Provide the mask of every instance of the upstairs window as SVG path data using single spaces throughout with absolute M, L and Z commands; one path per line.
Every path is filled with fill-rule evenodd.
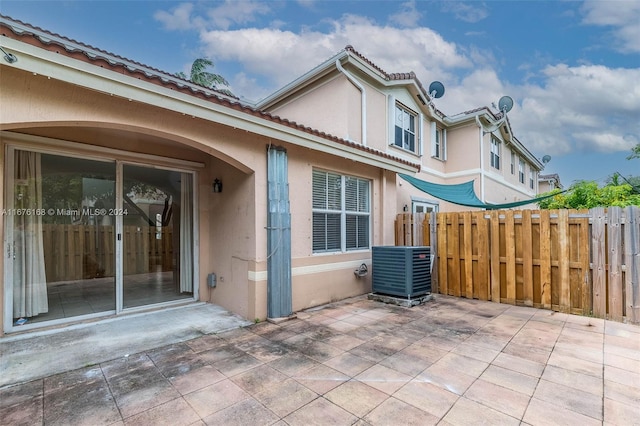
M 530 189 L 534 189 L 534 184 L 535 172 L 532 170 L 530 170 L 530 177 L 529 181 Z
M 447 158 L 446 133 L 446 130 L 437 127 L 436 123 L 434 121 L 431 128 L 432 140 L 432 157 L 445 161 Z
M 514 152 L 512 150 L 511 155 L 511 163 L 510 170 L 512 175 L 516 174 L 515 173 L 515 160 L 516 156 Z
M 313 196 L 313 239 L 312 244 L 314 253 L 333 252 L 366 249 L 370 248 L 370 182 L 365 179 L 323 171 L 313 170 Z
M 412 152 L 416 153 L 416 130 L 417 114 L 410 111 L 397 104 L 395 105 L 395 132 L 394 145 Z
M 500 168 L 500 141 L 492 137 L 491 142 L 491 148 L 490 153 L 491 151 L 490 163 L 492 167 L 499 170 Z
M 519 158 L 519 182 L 523 184 L 525 183 L 525 164 L 524 160 L 525 159 Z

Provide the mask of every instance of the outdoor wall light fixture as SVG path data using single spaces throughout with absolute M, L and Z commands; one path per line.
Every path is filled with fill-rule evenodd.
M 5 51 L 1 46 L 0 48 L 0 52 L 1 50 L 4 55 L 4 58 L 6 62 L 10 63 L 14 63 L 17 62 L 18 58 L 14 55 Z
M 406 203 L 403 207 L 403 211 L 406 212 L 408 212 L 408 206 Z
M 214 194 L 215 193 L 221 193 L 222 191 L 222 182 L 218 179 L 216 178 L 213 183 L 212 186 Z

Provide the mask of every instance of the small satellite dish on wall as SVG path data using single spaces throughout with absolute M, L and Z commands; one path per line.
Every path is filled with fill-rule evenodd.
M 445 91 L 444 85 L 440 82 L 439 81 L 435 81 L 430 84 L 428 91 L 429 89 L 429 96 L 432 98 L 439 98 L 443 96 Z
M 551 156 L 549 155 L 544 155 L 542 158 L 542 163 L 546 165 L 546 164 L 550 162 L 551 158 Z
M 498 105 L 499 110 L 505 114 L 509 112 L 513 107 L 514 103 L 512 98 L 508 96 L 504 96 L 500 98 Z

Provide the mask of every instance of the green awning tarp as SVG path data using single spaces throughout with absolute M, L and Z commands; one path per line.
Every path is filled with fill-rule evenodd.
M 490 204 L 482 202 L 477 196 L 474 190 L 474 182 L 470 181 L 459 184 L 438 184 L 429 182 L 404 174 L 399 174 L 400 177 L 418 189 L 435 197 L 455 204 L 469 207 L 482 208 L 490 210 L 499 209 L 507 209 L 535 203 L 554 196 L 558 194 L 550 194 L 540 197 L 515 202 L 500 204 Z

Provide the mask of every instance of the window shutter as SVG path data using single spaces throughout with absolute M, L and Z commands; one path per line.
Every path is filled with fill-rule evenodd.
M 395 117 L 396 101 L 394 95 L 388 95 L 388 108 L 389 112 L 388 121 L 388 145 L 395 145 Z
M 447 160 L 447 149 L 448 151 L 447 144 L 447 133 L 446 129 L 443 129 L 442 132 L 442 137 L 441 148 L 443 155 L 442 159 L 445 161 Z
M 313 203 L 313 208 L 326 209 L 326 198 L 327 176 L 326 172 L 313 171 L 312 193 Z
M 424 116 L 421 112 L 418 117 L 419 121 L 418 132 L 419 132 L 418 137 L 418 155 L 422 156 L 424 152 Z
M 431 122 L 431 136 L 430 134 L 431 140 L 431 156 L 434 157 L 437 155 L 436 148 L 436 137 L 437 127 L 436 122 Z

